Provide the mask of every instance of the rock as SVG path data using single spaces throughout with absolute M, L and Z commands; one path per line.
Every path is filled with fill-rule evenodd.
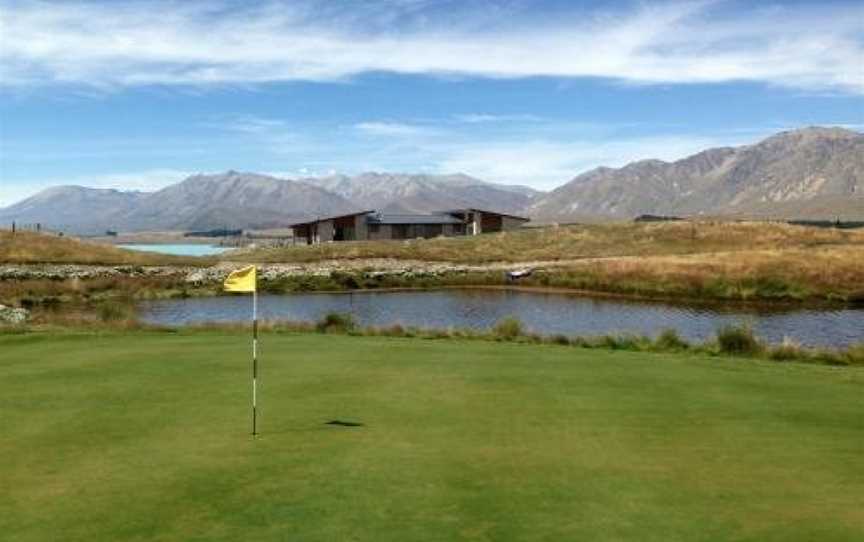
M 21 308 L 16 308 L 0 305 L 0 325 L 19 325 L 24 323 L 29 319 L 30 313 L 27 309 Z

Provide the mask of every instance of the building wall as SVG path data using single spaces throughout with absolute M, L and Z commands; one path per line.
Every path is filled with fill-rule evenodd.
M 373 233 L 367 226 L 367 238 L 371 240 L 384 240 L 391 239 L 392 237 L 391 227 L 388 225 L 378 225 L 378 231 Z
M 367 228 L 367 239 L 372 240 L 389 240 L 394 239 L 394 233 L 392 225 L 382 224 L 378 224 L 376 233 Z M 450 224 L 443 224 L 442 227 L 441 235 L 449 237 L 465 234 L 463 228 L 462 232 L 457 232 L 454 225 Z M 413 239 L 422 236 L 421 232 L 416 231 L 417 226 L 408 226 L 408 239 Z
M 520 228 L 525 222 L 525 221 L 505 216 L 502 216 L 502 231 L 506 231 Z
M 335 232 L 334 224 L 332 220 L 328 220 L 317 223 L 317 234 L 315 242 L 320 243 L 328 242 L 333 241 L 334 236 Z
M 355 236 L 356 240 L 365 240 L 369 239 L 367 220 L 367 215 L 358 215 L 354 217 L 355 221 Z
M 468 225 L 468 233 L 471 235 L 478 235 L 482 233 L 482 212 L 473 212 L 473 222 Z

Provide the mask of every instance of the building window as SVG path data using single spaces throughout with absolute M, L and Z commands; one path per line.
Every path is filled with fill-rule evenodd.
M 377 224 L 369 224 L 368 227 L 368 232 L 371 234 L 378 234 L 380 229 L 379 226 L 381 225 Z

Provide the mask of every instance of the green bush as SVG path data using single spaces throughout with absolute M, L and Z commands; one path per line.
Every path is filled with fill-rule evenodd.
M 685 350 L 689 348 L 689 343 L 680 337 L 680 336 L 676 330 L 669 328 L 663 330 L 657 337 L 654 342 L 654 346 L 658 349 L 663 351 L 674 350 Z
M 507 340 L 512 340 L 517 338 L 523 334 L 523 326 L 520 320 L 514 317 L 506 317 L 497 322 L 493 328 L 493 333 L 496 338 Z
M 356 328 L 356 324 L 353 317 L 349 314 L 335 313 L 327 313 L 316 325 L 317 331 L 324 333 L 330 333 L 334 332 L 343 333 L 348 333 Z
M 571 345 L 571 340 L 566 335 L 560 334 L 556 334 L 549 337 L 549 342 L 553 344 L 562 345 Z
M 750 327 L 746 325 L 738 325 L 732 324 L 720 328 L 717 332 L 717 342 L 719 350 L 722 354 L 741 355 L 756 355 L 762 351 L 762 346 Z

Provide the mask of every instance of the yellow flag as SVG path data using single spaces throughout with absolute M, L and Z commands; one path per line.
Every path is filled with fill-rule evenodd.
M 256 279 L 257 271 L 254 265 L 234 271 L 228 275 L 224 283 L 224 290 L 232 292 L 255 292 L 257 283 Z

